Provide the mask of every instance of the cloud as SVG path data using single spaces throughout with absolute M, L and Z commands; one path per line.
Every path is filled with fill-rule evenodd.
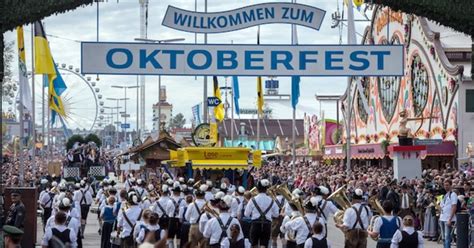
M 46 33 L 56 36 L 48 38 L 55 61 L 76 67 L 80 66 L 80 43 L 73 41 L 96 41 L 96 5 L 91 5 L 62 14 L 49 17 L 44 20 Z M 131 42 L 140 35 L 140 10 L 138 1 L 126 1 L 101 3 L 99 13 L 99 40 L 104 41 L 122 41 Z M 173 114 L 182 113 L 188 121 L 192 119 L 191 107 L 203 101 L 203 77 L 162 76 L 162 83 L 167 89 L 168 101 L 173 104 Z M 297 113 L 297 117 L 302 117 L 304 113 L 319 113 L 319 105 L 315 99 L 314 94 L 343 94 L 347 82 L 346 78 L 313 78 L 302 78 L 301 85 L 301 93 Z M 194 10 L 194 1 L 184 0 L 150 1 L 149 6 L 148 37 L 154 39 L 166 39 L 180 37 L 185 38 L 187 43 L 194 43 L 194 34 L 174 30 L 160 25 L 168 5 L 172 5 L 183 9 Z M 339 29 L 331 29 L 331 15 L 336 9 L 336 1 L 332 0 L 311 1 L 305 0 L 297 3 L 308 4 L 326 10 L 326 16 L 319 31 L 298 26 L 299 44 L 339 44 Z M 282 24 L 269 24 L 261 27 L 261 44 L 289 44 L 291 39 L 290 25 Z M 123 97 L 123 91 L 111 88 L 111 85 L 136 85 L 136 76 L 104 76 L 100 76 L 97 86 L 104 97 Z M 256 27 L 223 34 L 212 34 L 208 36 L 208 43 L 235 43 L 252 44 L 256 43 Z M 146 76 L 146 124 L 148 130 L 152 128 L 152 104 L 158 100 L 158 76 Z M 240 104 L 242 108 L 255 108 L 256 94 L 256 79 L 247 77 L 239 78 L 241 95 Z M 208 12 L 227 10 L 264 2 L 251 0 L 237 1 L 226 1 L 208 0 L 209 4 Z M 292 109 L 289 101 L 284 103 L 270 104 L 274 111 L 274 117 L 283 118 L 291 118 Z M 131 99 L 127 105 L 127 109 L 131 115 L 131 128 L 135 130 L 136 110 L 136 90 L 131 90 L 128 95 Z M 290 78 L 280 77 L 280 93 L 290 94 Z M 335 118 L 336 113 L 334 104 L 323 104 L 323 109 L 328 117 Z M 30 44 L 29 26 L 26 26 L 25 37 L 27 54 L 31 53 Z M 81 83 L 81 79 L 68 76 L 66 81 L 68 85 Z M 79 111 L 75 115 L 90 117 L 94 111 L 89 110 L 83 112 Z M 15 40 L 16 34 L 9 31 L 6 35 L 6 41 Z M 366 23 L 357 23 L 358 32 L 363 32 Z M 209 76 L 208 95 L 212 94 L 212 80 Z M 86 98 L 77 104 L 84 105 L 91 104 Z M 105 105 L 115 106 L 115 102 L 104 100 Z M 198 11 L 203 11 L 203 1 L 199 1 Z M 198 41 L 203 43 L 203 35 L 198 35 Z M 219 78 L 222 87 L 225 78 Z M 29 68 L 31 63 L 29 56 L 27 63 Z M 94 79 L 96 75 L 90 75 Z

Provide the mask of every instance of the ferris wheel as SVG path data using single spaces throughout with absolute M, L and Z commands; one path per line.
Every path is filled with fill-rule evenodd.
M 102 96 L 100 93 L 100 89 L 97 85 L 97 80 L 92 80 L 90 76 L 85 77 L 84 75 L 80 74 L 80 69 L 71 65 L 61 64 L 57 64 L 58 70 L 67 86 L 67 88 L 61 95 L 66 115 L 64 121 L 68 128 L 73 130 L 92 131 L 97 125 L 97 120 L 104 117 L 100 116 L 99 107 L 103 105 Z M 42 104 L 45 104 L 44 109 L 48 109 L 47 92 L 46 88 L 45 99 L 42 99 L 42 89 L 37 87 L 36 88 L 35 94 L 36 98 L 36 113 L 40 113 L 40 118 L 46 118 L 41 116 L 43 107 Z M 55 126 L 60 126 L 59 121 L 55 121 Z M 41 81 L 41 77 L 36 76 L 35 79 Z

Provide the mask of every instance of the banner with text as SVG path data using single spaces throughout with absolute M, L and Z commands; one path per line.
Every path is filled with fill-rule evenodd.
M 82 51 L 81 66 L 82 74 L 149 75 L 176 75 L 183 76 L 187 75 L 230 76 L 290 76 L 294 75 L 305 76 L 403 76 L 404 60 L 403 45 L 256 45 L 190 44 L 160 44 L 138 43 L 82 42 L 81 47 Z
M 221 12 L 214 12 L 210 13 L 189 11 L 177 8 L 173 6 L 168 6 L 162 25 L 174 29 L 188 32 L 199 33 L 219 33 L 233 31 L 259 25 L 275 23 L 283 23 L 299 25 L 318 30 L 320 27 L 326 12 L 324 10 L 310 6 L 301 4 L 283 3 L 263 3 L 232 10 Z

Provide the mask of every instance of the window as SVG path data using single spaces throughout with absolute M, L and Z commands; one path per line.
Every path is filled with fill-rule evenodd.
M 466 112 L 470 112 L 473 113 L 474 111 L 474 89 L 470 89 L 466 90 L 466 100 L 465 98 L 466 104 Z

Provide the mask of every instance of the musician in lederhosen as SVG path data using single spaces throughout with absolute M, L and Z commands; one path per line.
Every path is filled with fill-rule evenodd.
M 233 198 L 231 206 L 231 213 L 232 217 L 237 218 L 239 206 L 243 200 L 244 198 L 245 188 L 241 186 L 240 185 L 235 193 L 234 191 L 235 196 Z
M 292 230 L 296 232 L 296 236 L 295 240 L 298 248 L 303 248 L 306 240 L 312 236 L 312 232 L 314 223 L 318 222 L 322 224 L 324 228 L 323 229 L 322 236 L 327 236 L 327 231 L 326 224 L 324 218 L 318 215 L 318 201 L 316 197 L 312 197 L 306 202 L 305 206 L 305 215 L 296 218 L 284 224 L 286 229 Z
M 169 195 L 169 186 L 166 184 L 161 186 L 161 195 L 159 199 L 155 202 L 153 210 L 155 212 L 159 215 L 159 224 L 161 228 L 168 229 L 169 219 L 169 217 L 166 210 L 165 209 L 168 204 L 170 200 Z
M 284 236 L 284 240 L 282 240 L 283 246 L 287 248 L 294 248 L 297 246 L 296 243 L 296 232 L 293 230 L 289 228 L 285 228 L 286 224 L 287 223 L 301 216 L 301 214 L 294 203 L 295 201 L 291 202 L 287 202 L 287 203 L 291 209 L 291 213 L 288 217 L 288 215 L 285 215 L 281 225 L 280 230 L 283 234 Z
M 268 196 L 266 192 L 270 184 L 269 180 L 265 179 L 261 179 L 257 184 L 258 195 L 252 198 L 247 205 L 245 210 L 244 215 L 251 218 L 252 221 L 250 231 L 250 241 L 253 247 L 263 246 L 267 247 L 268 246 L 271 234 L 271 225 L 272 219 L 278 217 L 278 206 L 274 202 L 270 196 Z
M 203 234 L 204 237 L 209 238 L 209 242 L 210 248 L 221 248 L 221 242 L 225 238 L 231 236 L 230 229 L 231 225 L 238 225 L 240 229 L 240 225 L 237 219 L 232 217 L 229 211 L 231 206 L 232 198 L 230 195 L 225 195 L 217 204 L 219 211 L 219 215 L 212 218 L 207 222 Z M 237 241 L 244 240 L 243 234 L 241 232 L 238 236 Z
M 243 234 L 246 239 L 250 239 L 250 234 L 251 218 L 244 215 L 245 211 L 248 202 L 251 200 L 252 196 L 250 192 L 246 191 L 244 194 L 243 200 L 241 202 L 238 207 L 237 216 L 239 220 L 242 230 Z
M 140 200 L 136 193 L 137 192 L 132 191 L 128 193 L 128 204 L 130 207 L 126 210 L 126 206 L 122 206 L 119 212 L 117 219 L 117 226 L 119 230 L 119 236 L 121 240 L 121 248 L 132 248 L 136 247 L 134 238 L 133 237 L 133 231 L 136 224 L 141 218 L 143 210 L 138 205 Z
M 85 228 L 90 207 L 93 201 L 92 195 L 90 191 L 86 189 L 86 182 L 83 180 L 81 180 L 80 185 L 80 189 L 75 191 L 73 199 L 75 203 L 76 204 L 80 205 L 81 219 L 81 234 L 83 235 Z
M 179 212 L 180 208 L 186 207 L 186 205 L 183 198 L 181 198 L 181 188 L 179 183 L 175 181 L 172 191 L 172 196 L 168 202 L 165 209 L 168 216 L 169 216 L 168 233 L 168 242 L 169 246 L 174 247 L 174 241 L 175 237 L 178 248 L 180 243 L 180 238 L 179 233 L 181 229 L 181 225 L 179 217 Z
M 277 218 L 273 219 L 272 224 L 271 234 L 272 242 L 271 246 L 275 248 L 277 247 L 277 240 L 279 236 L 281 236 L 280 228 L 284 217 L 285 212 L 284 214 L 286 203 L 286 201 L 284 197 L 280 194 L 278 194 L 274 202 L 278 206 L 278 210 L 279 214 Z
M 47 185 L 46 191 L 41 196 L 39 201 L 41 206 L 43 209 L 43 214 L 42 218 L 43 224 L 43 231 L 44 231 L 46 224 L 47 220 L 51 217 L 53 206 L 55 193 L 50 191 L 48 186 Z
M 202 247 L 204 244 L 204 242 L 202 234 L 199 230 L 199 222 L 201 217 L 204 213 L 203 206 L 207 203 L 204 199 L 204 194 L 207 189 L 207 185 L 203 184 L 195 192 L 196 199 L 189 205 L 186 211 L 185 215 L 185 219 L 190 223 L 189 238 L 188 238 L 191 243 L 190 247 Z
M 372 213 L 370 209 L 367 205 L 363 204 L 363 191 L 359 188 L 354 191 L 352 198 L 352 207 L 345 210 L 343 220 L 343 224 L 336 224 L 336 226 L 342 230 L 345 234 L 345 248 L 367 248 L 367 240 L 368 234 L 367 230 Z
M 319 186 L 316 190 L 315 192 L 316 198 L 318 201 L 318 209 L 320 213 L 327 223 L 328 218 L 332 216 L 339 210 L 332 201 L 328 201 L 325 199 L 329 193 L 329 189 L 324 186 Z

